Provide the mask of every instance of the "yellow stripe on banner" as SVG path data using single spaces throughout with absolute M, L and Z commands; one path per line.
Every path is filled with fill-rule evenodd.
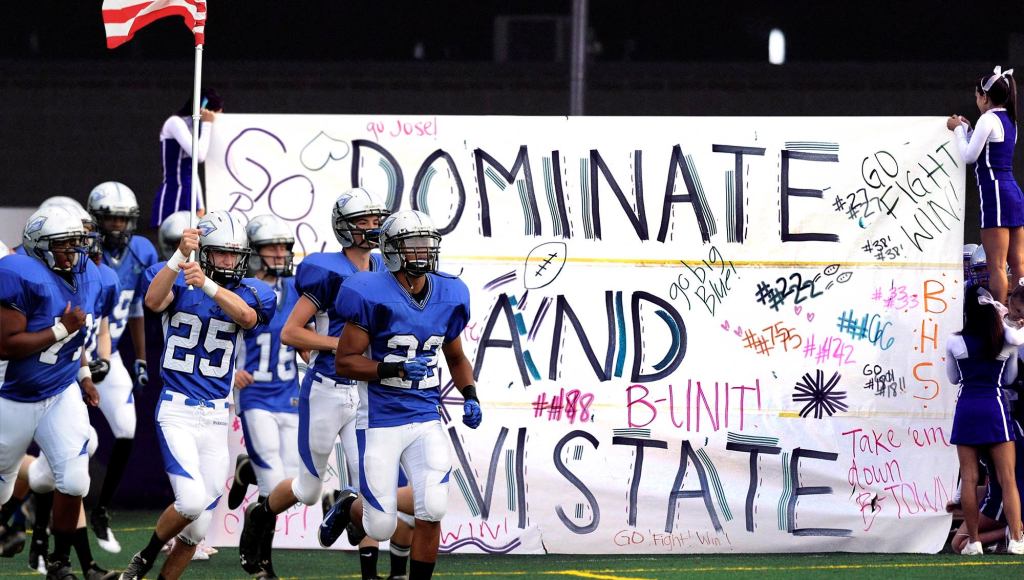
M 836 265 L 840 267 L 853 268 L 937 269 L 950 269 L 962 271 L 962 262 L 924 262 L 916 263 L 864 261 L 855 262 L 815 261 L 727 260 L 727 264 L 739 267 L 762 267 L 766 268 L 799 267 L 826 267 L 830 265 Z M 704 260 L 659 259 L 566 257 L 565 262 L 584 264 L 622 264 L 655 267 L 676 267 L 684 264 L 692 266 L 707 265 Z M 521 256 L 490 256 L 454 255 L 444 254 L 445 261 L 500 262 L 544 262 L 547 257 L 532 257 L 527 259 Z M 716 262 L 713 266 L 720 267 L 722 263 Z
M 679 568 L 679 572 L 747 572 L 770 571 L 798 571 L 880 569 L 944 568 L 953 568 L 987 566 L 1024 566 L 1024 561 L 1017 560 L 935 562 L 875 564 L 844 564 L 797 566 L 727 566 L 717 567 L 711 566 L 695 568 Z M 631 570 L 623 570 L 618 572 L 640 573 L 664 571 L 656 569 L 635 569 Z
M 574 570 L 567 570 L 563 571 L 556 571 L 544 572 L 545 575 L 559 575 L 606 580 L 648 580 L 644 578 L 622 576 L 602 574 L 598 574 L 584 571 Z
M 777 566 L 749 566 L 735 565 L 729 566 L 675 567 L 653 568 L 598 569 L 592 571 L 570 570 L 553 570 L 530 572 L 517 570 L 510 571 L 436 572 L 435 577 L 453 576 L 460 577 L 474 577 L 544 575 L 548 576 L 561 575 L 602 579 L 644 580 L 636 577 L 620 576 L 618 574 L 651 574 L 680 573 L 684 574 L 699 573 L 732 572 L 820 571 L 863 570 L 933 569 L 946 569 L 980 567 L 1015 567 L 1024 566 L 1024 561 L 1011 559 L 982 561 L 974 560 L 935 562 L 871 564 L 836 564 Z

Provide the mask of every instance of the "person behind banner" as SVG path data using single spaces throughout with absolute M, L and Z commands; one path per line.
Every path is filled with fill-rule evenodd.
M 273 289 L 260 280 L 245 277 L 250 252 L 243 223 L 227 212 L 216 210 L 197 222 L 197 228 L 184 230 L 178 251 L 165 263 L 154 265 L 145 273 L 149 282 L 144 301 L 147 308 L 161 315 L 165 336 L 161 370 L 164 387 L 156 410 L 157 432 L 168 477 L 176 499 L 160 516 L 148 545 L 133 557 L 121 580 L 139 580 L 151 569 L 161 548 L 172 538 L 177 538 L 160 572 L 161 578 L 178 579 L 190 562 L 198 544 L 204 538 L 230 469 L 228 442 L 230 419 L 229 402 L 236 347 L 244 330 L 257 331 L 273 317 L 277 302 Z M 186 261 L 193 252 L 198 261 Z
M 979 507 L 975 491 L 979 478 L 978 461 L 980 453 L 986 452 L 992 457 L 994 474 L 1004 492 L 1002 501 L 1009 529 L 1007 552 L 1014 554 L 1024 554 L 1024 532 L 1021 520 L 1020 503 L 1014 470 L 1016 432 L 1002 385 L 1011 384 L 1018 374 L 1016 361 L 1018 341 L 1007 340 L 1013 330 L 1003 322 L 1003 308 L 985 288 L 973 287 L 966 292 L 963 329 L 947 338 L 947 374 L 951 383 L 960 385 L 950 442 L 957 446 L 963 491 L 961 498 L 967 536 L 966 543 L 960 553 L 964 555 L 979 555 L 983 553 L 979 532 Z
M 173 212 L 184 210 L 192 212 L 191 190 L 192 184 L 192 142 L 193 110 L 192 100 L 190 97 L 177 112 L 166 120 L 160 132 L 161 156 L 163 167 L 163 180 L 156 193 L 151 215 L 150 226 L 157 229 Z M 200 164 L 205 161 L 211 138 L 213 127 L 217 114 L 223 111 L 223 99 L 214 89 L 205 89 L 201 92 L 199 137 L 196 158 Z M 200 183 L 196 183 L 195 188 L 197 213 L 201 218 L 205 211 L 205 207 Z
M 426 214 L 412 210 L 394 213 L 381 225 L 380 244 L 387 271 L 354 273 L 342 286 L 334 307 L 346 322 L 337 346 L 336 374 L 362 381 L 356 431 L 359 446 L 360 498 L 350 493 L 333 506 L 318 532 L 322 546 L 331 544 L 349 524 L 378 540 L 388 539 L 396 529 L 398 511 L 414 510 L 415 518 L 410 567 L 410 578 L 431 578 L 436 561 L 440 539 L 440 522 L 447 510 L 449 478 L 452 467 L 450 448 L 441 420 L 439 355 L 444 354 L 453 383 L 465 399 L 463 422 L 473 430 L 481 424 L 482 413 L 476 393 L 472 364 L 464 354 L 460 337 L 470 317 L 469 290 L 459 278 L 437 272 L 440 237 Z M 411 481 L 412 495 L 398 493 L 399 466 Z
M 1017 134 L 1016 121 L 1016 87 L 1012 69 L 1003 71 L 997 66 L 993 73 L 980 76 L 975 86 L 975 100 L 981 115 L 974 130 L 964 116 L 952 115 L 947 121 L 947 128 L 953 131 L 958 150 L 965 163 L 974 165 L 980 197 L 981 239 L 987 258 L 990 291 L 998 302 L 1005 303 L 1008 287 L 1016 286 L 1020 278 L 1024 277 L 1024 194 L 1014 178 L 1012 164 Z M 1011 274 L 1008 282 L 1006 271 L 1008 264 Z

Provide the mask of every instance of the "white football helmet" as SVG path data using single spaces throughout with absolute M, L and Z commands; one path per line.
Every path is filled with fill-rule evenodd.
M 412 209 L 393 213 L 385 220 L 380 229 L 380 245 L 383 259 L 388 270 L 392 272 L 405 271 L 409 276 L 418 277 L 430 272 L 436 272 L 438 265 L 440 238 L 428 215 Z
M 104 247 L 115 251 L 119 251 L 127 246 L 136 229 L 140 211 L 136 197 L 132 190 L 125 185 L 115 181 L 108 181 L 98 185 L 90 192 L 87 202 L 87 210 L 94 220 L 100 233 L 102 243 Z M 121 217 L 125 219 L 125 226 L 120 230 L 109 230 L 104 227 L 104 219 L 110 217 Z
M 337 240 L 345 248 L 354 246 L 369 249 L 376 248 L 379 244 L 380 228 L 366 229 L 359 228 L 353 223 L 361 217 L 378 216 L 382 220 L 390 214 L 386 205 L 365 189 L 361 188 L 354 188 L 340 195 L 335 202 L 332 213 L 332 224 Z M 354 238 L 355 233 L 362 234 L 362 240 L 357 244 Z
M 295 242 L 295 238 L 291 228 L 286 222 L 273 214 L 264 214 L 251 219 L 246 226 L 246 232 L 252 252 L 249 268 L 253 272 L 264 270 L 276 276 L 283 277 L 292 276 L 294 255 L 292 250 Z M 269 265 L 259 254 L 260 247 L 273 244 L 284 244 L 287 249 L 282 265 Z
M 86 266 L 86 257 L 89 247 L 88 235 L 79 216 L 74 214 L 64 206 L 51 204 L 50 206 L 42 207 L 30 216 L 23 231 L 23 244 L 27 254 L 41 260 L 51 269 L 58 273 L 75 272 L 83 272 Z M 65 267 L 59 266 L 54 252 L 66 254 L 69 258 L 69 264 Z M 62 248 L 54 250 L 54 246 L 59 244 Z
M 189 227 L 191 212 L 182 210 L 175 212 L 168 216 L 163 222 L 158 231 L 158 245 L 161 255 L 164 260 L 168 260 L 173 255 L 179 244 L 184 230 Z
M 92 217 L 78 201 L 68 196 L 53 196 L 41 202 L 39 209 L 56 206 L 63 207 L 73 214 L 79 217 L 82 221 L 87 230 L 93 231 L 95 228 L 95 222 Z
M 202 218 L 195 227 L 201 231 L 199 243 L 199 262 L 205 274 L 219 284 L 224 285 L 237 283 L 245 276 L 249 264 L 250 250 L 244 224 L 240 218 L 225 211 L 213 211 Z M 231 264 L 218 265 L 212 253 L 213 251 L 234 254 L 234 259 Z

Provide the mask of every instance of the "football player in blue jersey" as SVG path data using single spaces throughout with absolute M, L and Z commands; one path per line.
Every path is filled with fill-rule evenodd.
M 296 274 L 296 288 L 301 294 L 285 324 L 281 337 L 283 343 L 311 352 L 309 365 L 300 388 L 298 445 L 301 461 L 297 476 L 280 483 L 265 501 L 252 504 L 246 510 L 245 521 L 239 542 L 240 563 L 247 573 L 259 572 L 259 562 L 270 555 L 261 553 L 261 546 L 271 546 L 265 536 L 273 534 L 275 517 L 297 503 L 314 506 L 321 498 L 321 485 L 336 438 L 341 437 L 350 482 L 354 480 L 358 471 L 354 421 L 358 402 L 357 382 L 335 375 L 334 351 L 344 323 L 334 309 L 335 298 L 344 280 L 356 272 L 384 270 L 380 256 L 370 252 L 377 247 L 380 222 L 389 213 L 386 205 L 365 189 L 357 188 L 340 195 L 335 202 L 332 214 L 332 227 L 343 251 L 309 254 L 299 265 Z M 375 544 L 365 565 L 372 565 L 376 577 L 376 549 Z M 306 327 L 312 318 L 315 322 L 315 330 Z
M 395 532 L 397 511 L 414 510 L 415 520 L 409 578 L 431 578 L 440 540 L 440 521 L 446 512 L 451 464 L 449 444 L 440 420 L 440 376 L 437 358 L 443 353 L 454 383 L 465 399 L 463 422 L 474 430 L 481 424 L 482 414 L 475 388 L 473 366 L 463 352 L 460 336 L 470 317 L 469 293 L 465 284 L 456 277 L 437 272 L 440 238 L 427 215 L 413 210 L 394 213 L 381 225 L 380 244 L 387 271 L 361 273 L 351 276 L 342 287 L 334 306 L 346 324 L 337 345 L 336 374 L 362 381 L 357 426 L 360 473 L 360 499 L 348 494 L 332 508 L 320 529 L 321 543 L 331 543 L 350 522 L 380 541 Z M 397 491 L 399 465 L 412 483 L 412 498 Z
M 161 371 L 164 386 L 156 412 L 157 431 L 166 469 L 176 500 L 161 515 L 148 545 L 133 557 L 121 580 L 139 580 L 151 569 L 162 546 L 172 538 L 178 538 L 159 574 L 165 579 L 178 579 L 191 560 L 198 543 L 203 539 L 231 466 L 228 452 L 229 402 L 236 347 L 244 330 L 259 331 L 273 316 L 277 301 L 273 289 L 262 281 L 245 277 L 250 252 L 243 223 L 226 212 L 216 210 L 199 221 L 196 229 L 184 230 L 178 251 L 165 263 L 147 269 L 148 286 L 144 306 L 161 315 L 165 332 Z M 194 251 L 198 261 L 185 261 Z
M 135 435 L 136 419 L 132 379 L 118 351 L 118 343 L 127 326 L 135 352 L 132 365 L 138 386 L 143 387 L 148 381 L 145 347 L 145 334 L 142 304 L 146 269 L 158 261 L 157 253 L 151 242 L 143 237 L 134 235 L 139 216 L 139 207 L 133 191 L 122 183 L 110 181 L 99 184 L 90 193 L 85 207 L 96 223 L 102 254 L 102 263 L 115 270 L 120 283 L 120 291 L 109 321 L 111 351 L 98 364 L 109 369 L 102 381 L 95 381 L 101 394 L 101 410 L 110 427 L 115 439 L 96 505 L 90 515 L 90 524 L 101 548 L 114 553 L 120 552 L 120 545 L 111 530 L 108 507 L 128 465 Z
M 291 229 L 281 218 L 268 214 L 255 217 L 245 227 L 253 253 L 250 262 L 250 270 L 256 278 L 272 285 L 277 296 L 277 310 L 271 322 L 258 333 L 247 332 L 234 379 L 240 417 L 248 455 L 239 455 L 234 478 L 228 496 L 228 508 L 235 509 L 242 504 L 248 484 L 258 483 L 260 502 L 264 500 L 285 477 L 298 472 L 298 404 L 299 388 L 296 353 L 292 347 L 281 342 L 281 330 L 298 298 L 294 277 L 292 248 L 296 239 Z M 260 564 L 263 578 L 274 577 L 269 545 L 260 549 L 265 556 Z M 274 535 L 268 534 L 263 541 L 271 542 Z
M 23 240 L 24 255 L 7 256 L 0 263 L 0 426 L 0 505 L 9 500 L 23 456 L 33 438 L 52 463 L 55 480 L 52 529 L 56 545 L 47 565 L 47 577 L 55 579 L 73 578 L 69 558 L 83 495 L 89 490 L 87 446 L 91 430 L 81 390 L 71 387 L 77 380 L 89 404 L 98 404 L 98 397 L 83 356 L 84 328 L 93 316 L 102 285 L 98 268 L 88 266 L 88 237 L 80 217 L 61 207 L 51 206 L 35 211 L 25 226 Z
M 265 536 L 272 535 L 276 515 L 298 503 L 312 505 L 321 499 L 321 486 L 336 439 L 340 437 L 346 461 L 347 480 L 354 483 L 358 472 L 354 422 L 358 396 L 356 381 L 335 374 L 334 351 L 344 323 L 335 312 L 334 302 L 343 281 L 354 273 L 382 271 L 384 266 L 379 254 L 370 253 L 378 246 L 380 222 L 388 213 L 387 206 L 366 190 L 357 188 L 338 196 L 332 212 L 332 226 L 343 251 L 309 254 L 299 265 L 296 275 L 296 287 L 301 294 L 282 332 L 282 342 L 310 352 L 309 366 L 301 385 L 299 399 L 299 455 L 301 463 L 297 477 L 280 483 L 266 500 L 252 505 L 246 509 L 246 522 L 239 540 L 239 557 L 243 569 L 252 574 L 259 570 L 259 563 L 269 557 L 270 542 Z M 359 544 L 359 564 L 363 577 L 377 577 L 377 540 L 353 537 L 349 539 Z M 311 319 L 315 322 L 315 331 L 306 327 Z

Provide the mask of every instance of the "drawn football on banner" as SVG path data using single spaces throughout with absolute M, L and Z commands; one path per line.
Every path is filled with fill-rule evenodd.
M 545 287 L 554 281 L 558 276 L 565 264 L 566 256 L 566 244 L 562 242 L 547 242 L 536 247 L 530 252 L 525 261 L 523 278 L 525 287 L 527 290 Z

